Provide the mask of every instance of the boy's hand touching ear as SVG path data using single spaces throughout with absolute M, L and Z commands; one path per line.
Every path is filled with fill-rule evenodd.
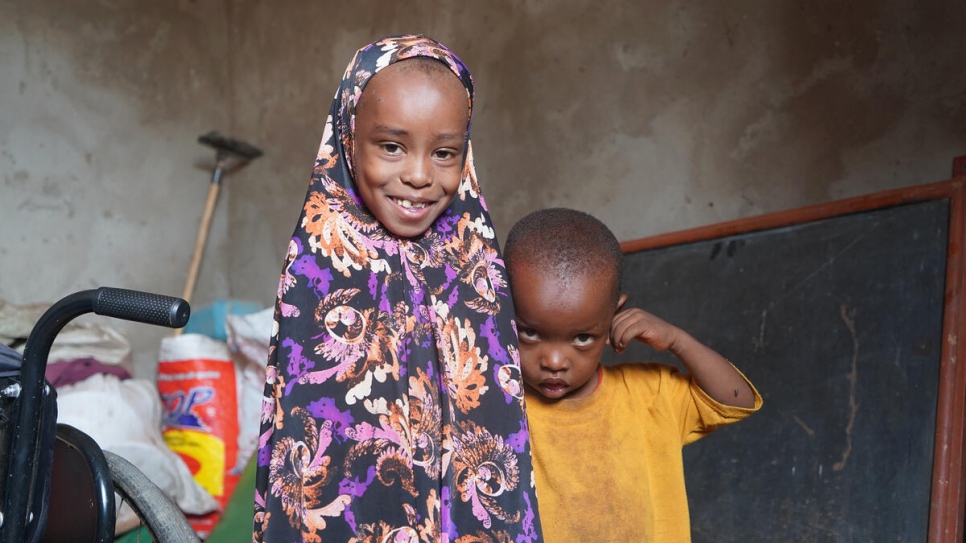
M 678 336 L 679 329 L 654 315 L 638 308 L 631 308 L 619 312 L 613 319 L 610 334 L 611 344 L 615 353 L 621 353 L 631 341 L 636 340 L 646 343 L 656 350 L 661 351 L 672 349 Z M 620 310 L 623 305 L 623 299 L 617 309 Z
M 718 353 L 701 343 L 685 331 L 639 308 L 622 309 L 626 300 L 626 295 L 620 295 L 616 309 L 617 313 L 611 322 L 610 341 L 615 353 L 621 353 L 632 340 L 642 341 L 658 351 L 670 350 L 674 354 L 703 390 L 719 403 L 746 408 L 754 408 L 757 397 L 750 385 L 730 363 Z

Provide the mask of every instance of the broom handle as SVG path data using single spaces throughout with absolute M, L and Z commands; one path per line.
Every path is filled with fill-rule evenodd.
M 220 187 L 220 183 L 212 182 L 209 187 L 206 203 L 194 249 L 194 251 L 190 265 L 187 279 L 182 298 L 189 303 L 194 290 L 196 281 L 199 271 L 202 258 L 213 213 L 217 199 Z

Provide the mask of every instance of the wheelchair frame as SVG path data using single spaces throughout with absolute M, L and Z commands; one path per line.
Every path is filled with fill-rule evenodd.
M 0 513 L 0 543 L 24 543 L 31 522 L 47 522 L 46 530 L 39 530 L 40 541 L 51 543 L 63 541 L 108 543 L 114 540 L 115 516 L 115 492 L 129 504 L 158 543 L 199 542 L 197 536 L 176 504 L 134 466 L 119 456 L 103 450 L 87 434 L 67 425 L 57 425 L 53 465 L 50 473 L 38 473 L 35 462 L 40 442 L 47 359 L 55 337 L 68 322 L 81 315 L 92 312 L 100 315 L 179 329 L 187 323 L 191 308 L 186 300 L 139 291 L 103 287 L 71 294 L 52 305 L 38 320 L 27 339 L 22 360 L 17 414 L 9 444 L 7 473 L 1 475 L 6 483 Z M 50 498 L 40 511 L 31 511 L 29 496 L 50 482 Z M 56 512 L 48 520 L 47 512 Z

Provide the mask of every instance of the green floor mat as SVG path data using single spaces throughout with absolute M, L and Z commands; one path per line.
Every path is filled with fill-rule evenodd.
M 251 541 L 253 528 L 256 461 L 257 453 L 251 459 L 242 474 L 226 506 L 221 519 L 214 527 L 205 543 L 235 543 Z

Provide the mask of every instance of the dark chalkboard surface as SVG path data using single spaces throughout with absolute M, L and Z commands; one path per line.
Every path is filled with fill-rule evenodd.
M 700 239 L 657 246 L 627 253 L 624 290 L 632 303 L 678 325 L 731 360 L 750 378 L 765 399 L 762 410 L 745 421 L 721 430 L 683 449 L 694 542 L 885 542 L 960 541 L 963 505 L 958 486 L 951 501 L 933 481 L 952 467 L 957 485 L 961 484 L 962 402 L 952 408 L 956 420 L 949 422 L 950 387 L 942 388 L 942 380 L 962 381 L 961 371 L 947 368 L 958 347 L 943 338 L 960 328 L 958 313 L 946 305 L 950 292 L 959 300 L 960 278 L 947 285 L 948 253 L 962 260 L 959 183 L 955 183 L 956 198 L 943 189 L 933 197 L 911 201 L 895 193 L 866 209 L 854 203 L 789 214 L 793 222 L 785 225 L 777 214 L 768 228 L 758 220 L 747 233 L 733 223 L 727 235 L 710 235 L 704 228 Z M 606 362 L 652 360 L 676 364 L 674 357 L 638 344 Z M 953 459 L 941 457 L 942 469 L 934 470 L 937 435 L 944 445 L 950 440 L 960 443 Z M 938 504 L 958 511 L 932 511 Z M 950 524 L 960 535 L 949 534 Z

